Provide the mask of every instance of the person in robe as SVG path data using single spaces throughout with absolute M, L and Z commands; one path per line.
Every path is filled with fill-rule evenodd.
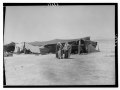
M 63 47 L 61 43 L 59 41 L 56 46 L 56 58 L 61 59 L 63 58 L 63 50 L 62 52 Z
M 63 48 L 64 52 L 64 58 L 70 58 L 71 50 L 71 45 L 67 43 L 69 42 L 66 42 Z

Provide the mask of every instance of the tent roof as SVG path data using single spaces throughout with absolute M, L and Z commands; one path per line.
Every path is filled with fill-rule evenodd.
M 83 37 L 85 38 L 72 39 L 56 39 L 48 41 L 40 42 L 37 41 L 28 43 L 31 44 L 35 46 L 42 46 L 46 45 L 55 44 L 59 42 L 63 43 L 68 42 L 77 41 L 81 39 L 86 40 L 90 40 L 90 37 Z
M 3 45 L 8 47 L 11 46 L 15 46 L 15 44 L 16 43 L 12 42 L 8 44 Z

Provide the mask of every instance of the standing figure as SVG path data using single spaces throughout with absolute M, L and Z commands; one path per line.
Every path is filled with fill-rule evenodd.
M 70 44 L 68 46 L 68 58 L 70 58 L 72 48 Z
M 61 43 L 59 41 L 56 46 L 56 58 L 60 59 L 64 58 L 61 56 L 63 56 L 63 52 L 62 51 L 63 47 Z
M 64 58 L 70 58 L 71 50 L 71 46 L 67 43 L 69 42 L 66 42 L 63 49 L 64 51 Z

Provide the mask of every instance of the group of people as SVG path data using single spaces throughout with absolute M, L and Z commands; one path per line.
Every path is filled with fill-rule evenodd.
M 56 58 L 61 59 L 66 58 L 70 58 L 71 50 L 71 45 L 67 43 L 69 42 L 66 42 L 63 46 L 59 41 L 56 46 Z

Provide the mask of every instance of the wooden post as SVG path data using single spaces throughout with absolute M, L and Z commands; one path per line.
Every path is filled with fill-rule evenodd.
M 26 54 L 25 43 L 25 41 L 23 47 L 24 54 Z
M 80 54 L 80 50 L 81 40 L 79 40 L 78 45 L 78 54 Z
M 58 58 L 58 53 L 57 49 L 57 45 L 56 43 L 56 48 L 55 55 L 56 53 L 56 58 Z

